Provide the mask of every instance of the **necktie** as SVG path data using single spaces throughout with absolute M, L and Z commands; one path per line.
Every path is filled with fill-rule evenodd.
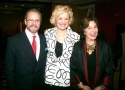
M 35 41 L 36 36 L 33 36 L 32 47 L 33 50 L 35 55 L 36 55 L 36 39 Z

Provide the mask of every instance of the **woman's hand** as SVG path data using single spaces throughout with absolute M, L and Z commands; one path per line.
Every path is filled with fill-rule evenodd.
M 102 90 L 102 86 L 98 86 L 93 90 Z
M 78 85 L 78 87 L 82 90 L 91 90 L 89 86 L 81 84 L 83 83 L 81 81 Z
M 89 86 L 84 85 L 82 89 L 83 90 L 91 90 Z

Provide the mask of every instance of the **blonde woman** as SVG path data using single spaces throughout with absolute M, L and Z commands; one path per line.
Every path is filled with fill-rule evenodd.
M 47 90 L 69 90 L 70 88 L 70 58 L 72 54 L 74 43 L 78 41 L 80 39 L 80 35 L 79 35 L 71 29 L 70 25 L 72 24 L 74 19 L 72 9 L 67 5 L 57 5 L 54 9 L 52 13 L 52 15 L 50 19 L 50 23 L 54 25 L 55 27 L 45 30 L 44 34 L 46 38 L 48 50 L 46 66 L 45 75 L 45 83 L 47 87 Z

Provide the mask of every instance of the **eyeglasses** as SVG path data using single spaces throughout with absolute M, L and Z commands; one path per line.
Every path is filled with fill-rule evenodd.
M 31 19 L 25 19 L 28 21 L 33 23 L 34 22 L 39 23 L 41 21 L 38 19 L 35 20 Z

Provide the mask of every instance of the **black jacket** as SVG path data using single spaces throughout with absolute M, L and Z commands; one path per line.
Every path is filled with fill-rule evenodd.
M 98 71 L 97 76 L 98 74 L 97 78 L 98 78 L 95 83 L 95 87 L 99 85 L 104 85 L 108 87 L 109 87 L 109 83 L 113 82 L 112 81 L 113 72 L 113 68 L 112 53 L 110 48 L 109 45 L 102 41 L 98 40 L 97 39 L 98 51 L 97 49 L 98 55 Z M 71 68 L 71 85 L 78 84 L 80 82 L 81 82 L 85 85 L 87 85 L 86 80 L 87 76 L 85 74 L 85 70 L 86 66 L 85 68 L 84 57 L 84 51 L 83 46 L 84 48 L 83 41 L 84 40 L 81 40 L 75 44 L 74 47 L 73 52 L 71 58 L 70 64 Z
M 40 40 L 40 53 L 38 61 L 37 61 L 32 49 L 32 47 L 26 35 L 25 31 L 22 32 L 18 34 L 8 38 L 7 46 L 6 51 L 6 74 L 7 78 L 8 90 L 39 90 L 44 82 L 45 65 L 46 59 L 46 53 L 47 55 L 46 46 L 46 42 L 45 37 L 39 34 L 38 33 Z

